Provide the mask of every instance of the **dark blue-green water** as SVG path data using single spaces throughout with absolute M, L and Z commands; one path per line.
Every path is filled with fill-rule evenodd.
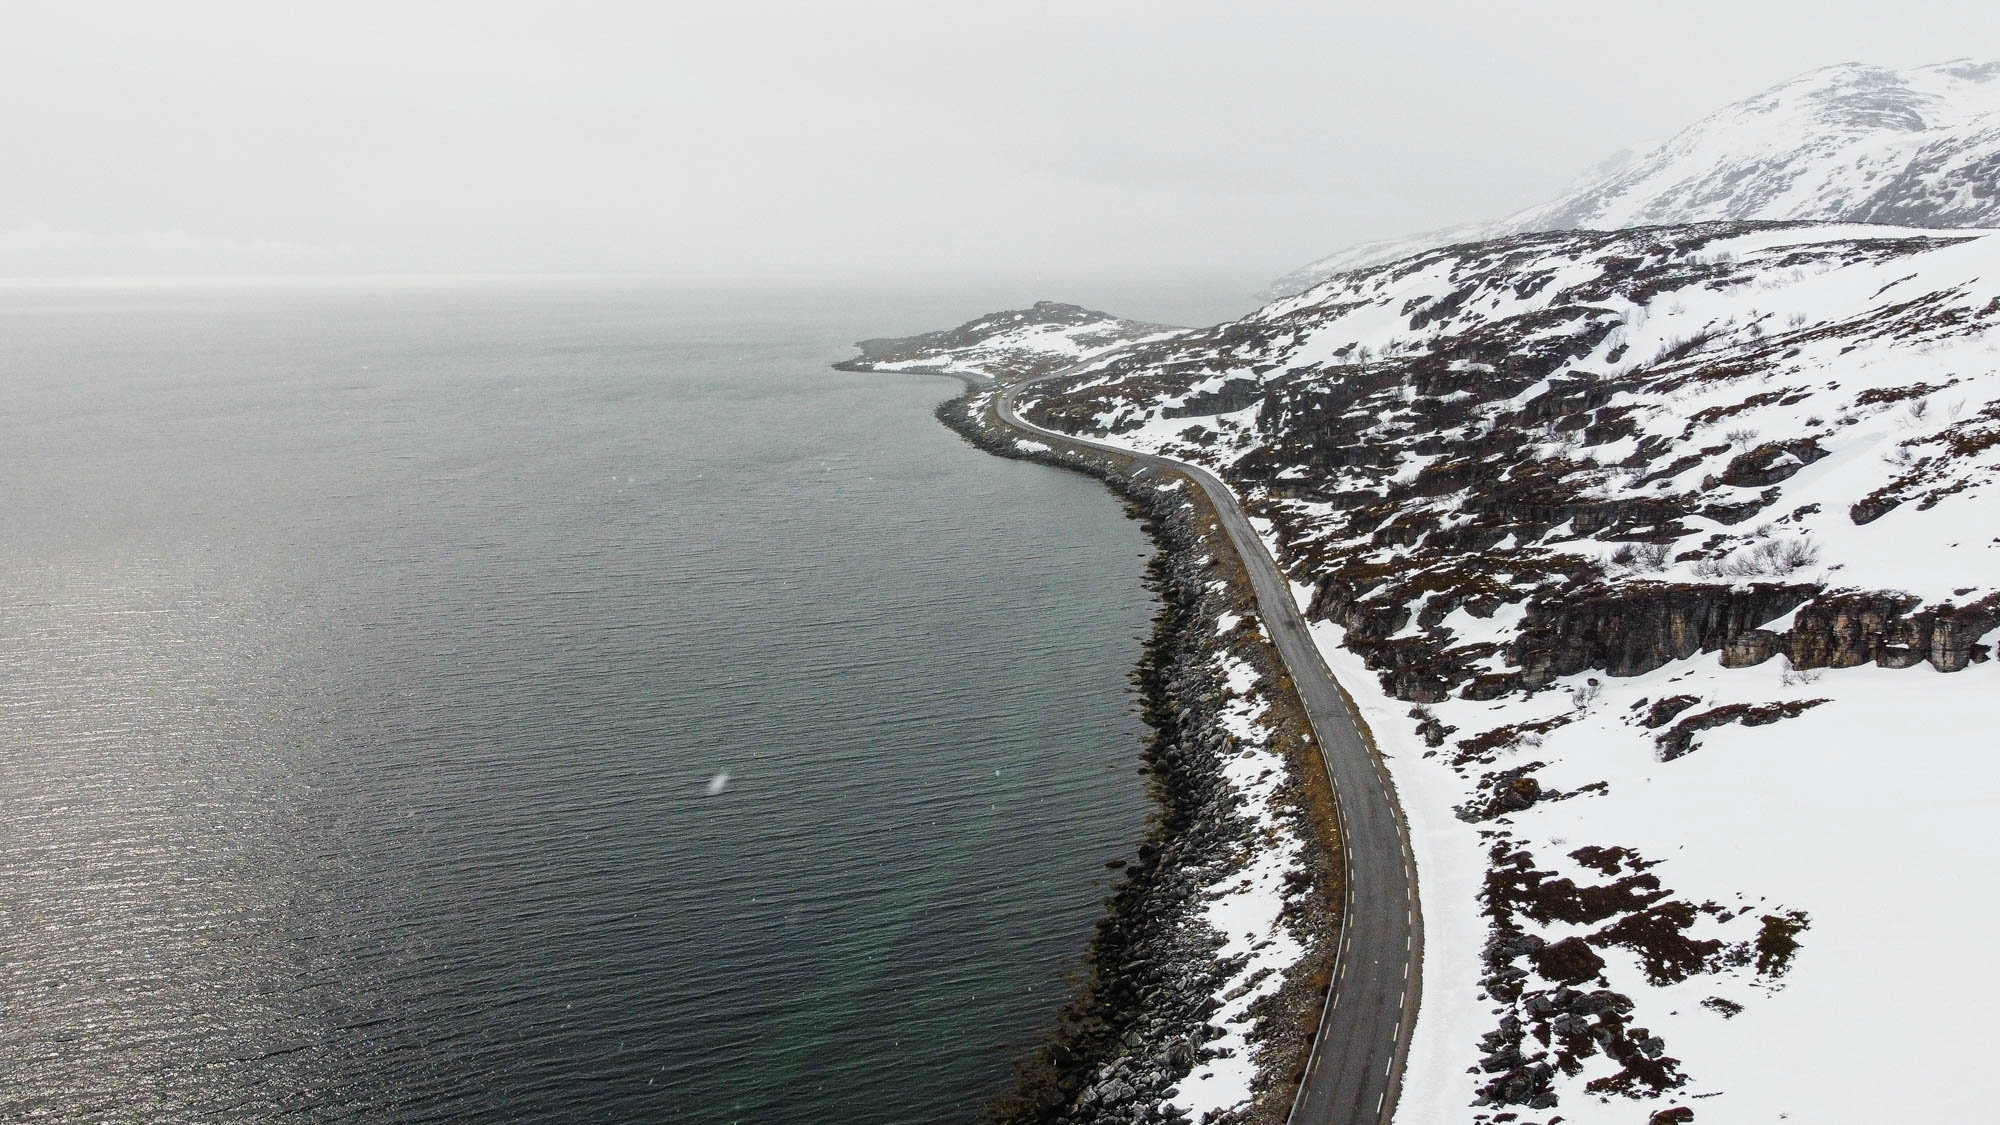
M 984 310 L 977 297 L 679 291 L 638 285 L 353 284 L 15 287 L 0 294 L 0 1120 L 76 1121 L 453 1121 L 928 1122 L 970 1119 L 1048 1022 L 1100 907 L 1106 861 L 1129 854 L 1148 812 L 1136 767 L 1140 728 L 1127 680 L 1151 615 L 1142 534 L 1095 481 L 977 453 L 929 417 L 955 383 L 828 371 L 853 338 L 951 324 Z

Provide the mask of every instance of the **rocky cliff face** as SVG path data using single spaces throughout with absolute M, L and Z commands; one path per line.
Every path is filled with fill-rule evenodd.
M 1710 115 L 1649 152 L 1610 162 L 1560 198 L 1497 221 L 1356 246 L 1308 265 L 1272 284 L 1273 297 L 1302 292 L 1339 272 L 1398 259 L 1429 248 L 1537 231 L 1596 230 L 1728 220 L 1816 220 L 1952 228 L 2000 227 L 2000 62 L 1960 60 L 1903 71 L 1857 63 L 1813 71 Z

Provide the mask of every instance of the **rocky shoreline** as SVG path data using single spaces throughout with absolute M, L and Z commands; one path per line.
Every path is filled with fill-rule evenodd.
M 1198 490 L 1154 473 L 1135 475 L 1115 456 L 1062 451 L 1020 437 L 989 417 L 990 396 L 974 385 L 938 406 L 937 418 L 985 452 L 1044 463 L 1097 477 L 1119 495 L 1159 548 L 1147 575 L 1162 604 L 1135 678 L 1152 733 L 1144 755 L 1155 812 L 1136 856 L 1110 893 L 1070 996 L 1046 1042 L 1017 1064 L 1014 1088 L 993 1099 L 985 1115 L 989 1122 L 1283 1122 L 1311 1047 L 1333 962 L 1342 888 L 1332 798 L 1281 663 L 1256 621 L 1254 594 Z M 1300 954 L 1278 977 L 1243 954 L 1223 956 L 1227 943 L 1203 917 L 1219 879 L 1237 876 L 1259 853 L 1283 845 L 1297 852 L 1283 874 L 1281 926 Z M 1186 1108 L 1219 1067 L 1254 1065 L 1248 1102 L 1192 1118 Z M 1251 809 L 1228 766 L 1263 752 L 1283 755 L 1268 810 Z M 1241 682 L 1251 669 L 1265 689 L 1252 700 Z M 1243 718 L 1257 704 L 1255 727 Z

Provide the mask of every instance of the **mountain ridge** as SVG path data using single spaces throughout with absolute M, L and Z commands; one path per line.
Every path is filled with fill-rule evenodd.
M 1407 237 L 1364 242 L 1323 257 L 1271 283 L 1267 296 L 1293 296 L 1344 270 L 1382 264 L 1423 250 L 1537 231 L 1620 228 L 1714 221 L 1803 220 L 1962 228 L 2000 225 L 2000 61 L 1961 59 L 1903 70 L 1849 62 L 1809 72 L 1709 114 L 1648 152 L 1601 165 L 1555 199 L 1490 222 L 1461 224 Z
M 1226 484 L 1290 582 L 1323 657 L 1375 738 L 1411 827 L 1426 946 L 1399 1121 L 1594 1125 L 1979 1119 L 1985 1012 L 2000 1006 L 2000 989 L 1974 952 L 2000 914 L 1977 890 L 2000 855 L 1985 809 L 2000 803 L 2000 768 L 1987 751 L 2000 697 L 2000 349 L 2000 229 L 2000 168 L 2000 64 L 1962 60 L 1904 72 L 1852 63 L 1816 71 L 1717 112 L 1645 154 L 1607 162 L 1556 200 L 1496 222 L 1352 249 L 1309 288 L 1211 328 L 1153 331 L 1106 314 L 1065 309 L 1061 334 L 990 317 L 891 348 L 895 367 L 966 377 L 970 416 L 1011 383 L 1018 412 L 1038 427 L 1200 467 Z M 1229 1061 L 1199 1052 L 1145 1093 L 1146 1113 L 1181 1110 Z M 1240 1071 L 1247 1083 L 1202 1104 L 1222 1121 L 1267 1120 L 1253 1093 L 1286 1075 Z M 1249 1012 L 1210 1033 L 1274 1045 L 1285 1028 Z M 1084 1122 L 1134 1119 L 1081 1096 L 1041 1119 Z

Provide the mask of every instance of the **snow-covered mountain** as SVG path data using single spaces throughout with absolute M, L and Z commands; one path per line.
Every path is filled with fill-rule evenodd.
M 1711 114 L 1652 151 L 1633 158 L 1609 161 L 1557 199 L 1490 223 L 1470 224 L 1403 238 L 1361 244 L 1320 259 L 1273 283 L 1273 296 L 1296 294 L 1341 271 L 1395 260 L 1429 248 L 1535 231 L 1620 228 L 1726 220 L 1814 220 L 1936 227 L 2000 226 L 2000 62 L 1960 60 L 1902 71 L 1858 63 L 1817 70 Z
M 2000 234 L 1851 225 L 1720 223 L 1676 227 L 1535 234 L 1442 249 L 1351 273 L 1229 324 L 1114 347 L 1023 393 L 1032 421 L 1207 466 L 1236 492 L 1290 577 L 1331 665 L 1378 741 L 1412 825 L 1426 936 L 1425 979 L 1399 1121 L 1433 1123 L 1520 1119 L 1577 1123 L 1970 1120 L 1983 1118 L 1984 1014 L 2000 1005 L 1981 953 L 2000 913 L 1983 889 L 2000 857 L 1991 814 L 2000 807 L 2000 669 L 1987 638 L 2000 624 Z
M 1427 945 L 1400 1122 L 1648 1123 L 1984 1119 L 1984 1017 L 2000 1000 L 1982 953 L 2000 910 L 1981 890 L 2000 861 L 2000 760 L 1988 746 L 2000 717 L 2000 354 L 2000 232 L 2000 164 L 2000 64 L 1959 61 L 1904 72 L 1854 64 L 1817 71 L 1714 114 L 1652 151 L 1607 162 L 1557 200 L 1499 221 L 1351 249 L 1280 282 L 1294 293 L 1243 319 L 1201 330 L 1166 330 L 1058 306 L 982 318 L 950 333 L 864 347 L 863 366 L 1043 381 L 1021 392 L 1021 411 L 1036 424 L 1207 467 L 1233 490 L 1288 576 L 1326 657 L 1375 737 L 1411 823 Z M 1245 1007 L 1188 1039 L 1277 1044 L 1284 1025 Z M 1201 1104 L 1233 1122 L 1264 1112 L 1245 1092 L 1287 1080 L 1272 1068 Z M 1198 1049 L 1159 1077 L 1196 1088 L 1229 1058 Z M 993 426 L 989 448 L 1026 447 L 992 421 L 983 383 L 963 413 Z

